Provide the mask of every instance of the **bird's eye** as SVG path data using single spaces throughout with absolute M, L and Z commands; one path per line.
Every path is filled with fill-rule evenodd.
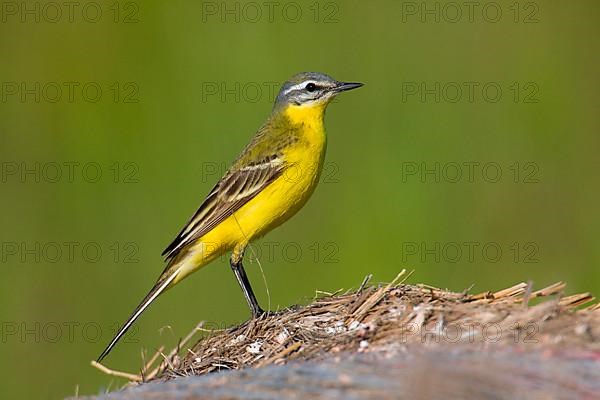
M 312 83 L 308 83 L 305 88 L 308 92 L 314 92 L 317 88 L 317 87 L 314 83 L 310 82 Z

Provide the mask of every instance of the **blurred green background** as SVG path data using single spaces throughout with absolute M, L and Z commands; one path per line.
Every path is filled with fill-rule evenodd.
M 538 288 L 562 279 L 569 283 L 568 292 L 589 291 L 600 293 L 598 149 L 600 144 L 598 110 L 600 7 L 597 1 L 559 2 L 480 2 L 471 11 L 464 3 L 377 1 L 316 2 L 308 1 L 261 3 L 175 1 L 165 4 L 138 2 L 81 2 L 72 9 L 60 3 L 3 2 L 0 29 L 0 61 L 1 263 L 1 398 L 58 398 L 77 393 L 94 394 L 124 383 L 106 376 L 89 366 L 164 268 L 160 254 L 270 112 L 276 87 L 297 71 L 324 71 L 338 79 L 366 82 L 366 87 L 339 97 L 329 108 L 326 120 L 329 147 L 321 185 L 299 215 L 254 245 L 270 290 L 271 310 L 310 300 L 317 290 L 357 287 L 365 275 L 374 273 L 374 281 L 389 281 L 404 267 L 416 270 L 410 280 L 460 291 L 474 284 L 474 291 L 494 290 L 531 279 Z M 174 345 L 202 319 L 211 327 L 227 326 L 248 319 L 249 311 L 224 257 L 190 278 L 155 302 L 105 362 L 111 367 L 134 372 L 141 366 L 140 350 Z M 262 304 L 269 302 L 255 256 L 250 255 L 246 266 Z

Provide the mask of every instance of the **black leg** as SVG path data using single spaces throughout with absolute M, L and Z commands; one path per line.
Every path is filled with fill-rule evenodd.
M 264 312 L 258 303 L 246 274 L 243 266 L 241 256 L 238 261 L 234 261 L 233 256 L 230 261 L 230 265 L 243 292 L 247 302 L 251 310 L 253 318 L 259 318 Z

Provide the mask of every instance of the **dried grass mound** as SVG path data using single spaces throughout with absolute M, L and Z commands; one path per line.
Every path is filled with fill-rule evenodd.
M 167 355 L 158 352 L 138 375 L 118 373 L 96 364 L 105 372 L 126 377 L 133 381 L 168 380 L 178 376 L 197 375 L 223 370 L 261 367 L 272 364 L 282 364 L 294 360 L 329 358 L 337 354 L 383 352 L 409 346 L 425 348 L 456 345 L 478 346 L 484 348 L 495 346 L 507 346 L 526 349 L 531 348 L 573 353 L 580 351 L 600 352 L 600 308 L 599 304 L 587 305 L 595 299 L 588 293 L 563 297 L 565 284 L 561 282 L 533 292 L 531 284 L 521 283 L 504 290 L 473 295 L 448 291 L 425 285 L 413 285 L 403 284 L 409 275 L 403 270 L 392 283 L 381 285 L 368 285 L 368 277 L 357 290 L 345 293 L 324 294 L 309 305 L 294 307 L 250 321 L 226 330 L 210 331 L 202 329 L 202 324 Z M 192 347 L 185 346 L 197 333 L 202 336 Z M 159 366 L 152 367 L 160 359 Z

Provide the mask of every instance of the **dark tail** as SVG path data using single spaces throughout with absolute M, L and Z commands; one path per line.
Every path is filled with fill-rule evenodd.
M 102 353 L 97 360 L 98 364 L 103 360 L 136 320 L 145 310 L 169 285 L 177 275 L 180 269 L 177 269 L 164 279 L 159 279 L 159 280 L 133 312 L 131 315 Z

